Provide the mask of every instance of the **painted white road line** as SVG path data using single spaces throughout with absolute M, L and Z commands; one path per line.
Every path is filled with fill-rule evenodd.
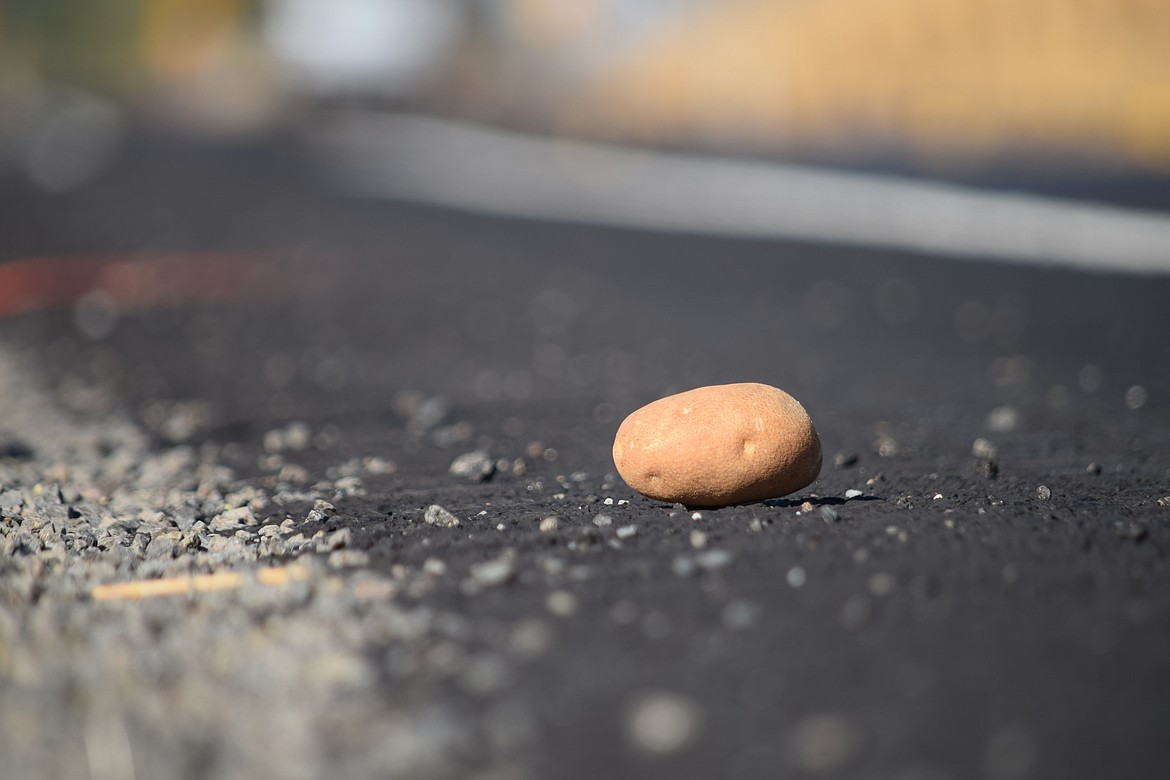
M 401 199 L 495 215 L 666 231 L 860 245 L 916 251 L 955 257 L 978 258 L 1144 273 L 1170 273 L 1170 216 L 1121 208 L 858 173 L 833 172 L 805 166 L 694 156 L 557 140 L 408 115 L 355 111 L 336 114 L 313 135 L 343 186 L 355 194 Z

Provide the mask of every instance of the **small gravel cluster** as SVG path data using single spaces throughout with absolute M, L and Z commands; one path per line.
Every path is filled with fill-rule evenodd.
M 543 623 L 530 621 L 480 642 L 467 618 L 429 606 L 393 601 L 399 591 L 443 575 L 445 564 L 435 559 L 417 572 L 400 566 L 391 577 L 352 568 L 367 563 L 367 553 L 351 548 L 351 529 L 324 530 L 337 498 L 352 493 L 359 473 L 387 473 L 381 461 L 306 489 L 284 481 L 267 490 L 240 479 L 219 461 L 217 447 L 172 446 L 155 452 L 137 426 L 117 414 L 83 417 L 63 411 L 15 355 L 0 350 L 0 749 L 6 778 L 220 777 L 463 777 L 460 760 L 473 745 L 481 757 L 512 749 L 531 734 L 528 712 L 503 696 L 488 718 L 475 719 L 465 701 L 497 691 L 512 676 L 511 665 L 542 655 L 550 641 Z M 220 592 L 152 599 L 94 599 L 97 585 L 202 575 L 224 571 L 244 572 L 241 586 Z M 498 586 L 513 577 L 514 565 L 504 558 L 474 566 L 467 580 L 477 589 Z M 273 454 L 298 449 L 308 433 L 297 425 L 264 436 L 264 449 Z M 409 689 L 440 680 L 454 682 L 452 698 L 411 702 Z M 264 584 L 259 574 L 276 566 L 291 574 L 282 585 Z M 430 507 L 427 522 L 459 523 L 445 508 Z

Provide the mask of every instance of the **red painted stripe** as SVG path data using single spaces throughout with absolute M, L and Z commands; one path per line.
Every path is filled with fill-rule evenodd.
M 177 252 L 52 258 L 27 258 L 0 264 L 0 316 L 45 309 L 68 307 L 90 291 L 102 290 L 122 308 L 127 310 L 195 303 L 225 303 L 284 298 L 292 291 L 297 274 L 274 253 L 235 251 L 231 252 Z

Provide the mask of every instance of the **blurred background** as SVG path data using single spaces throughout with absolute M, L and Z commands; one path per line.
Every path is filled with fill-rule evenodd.
M 69 190 L 99 171 L 129 127 L 145 124 L 191 134 L 235 137 L 289 126 L 322 107 L 389 107 L 563 136 L 844 164 L 882 164 L 953 177 L 1024 164 L 1037 171 L 1131 171 L 1159 179 L 1170 173 L 1170 6 L 1161 0 L 787 0 L 112 0 L 94 4 L 61 0 L 3 0 L 0 4 L 0 169 L 19 172 L 48 190 Z

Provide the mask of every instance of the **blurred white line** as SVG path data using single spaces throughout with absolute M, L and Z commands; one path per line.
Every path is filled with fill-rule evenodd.
M 407 115 L 354 111 L 338 114 L 325 124 L 317 138 L 347 190 L 362 195 L 401 199 L 497 215 L 667 231 L 850 244 L 918 251 L 934 254 L 1159 274 L 1170 272 L 1170 217 L 1163 214 L 863 174 L 833 172 L 802 166 L 694 156 L 563 141 Z

